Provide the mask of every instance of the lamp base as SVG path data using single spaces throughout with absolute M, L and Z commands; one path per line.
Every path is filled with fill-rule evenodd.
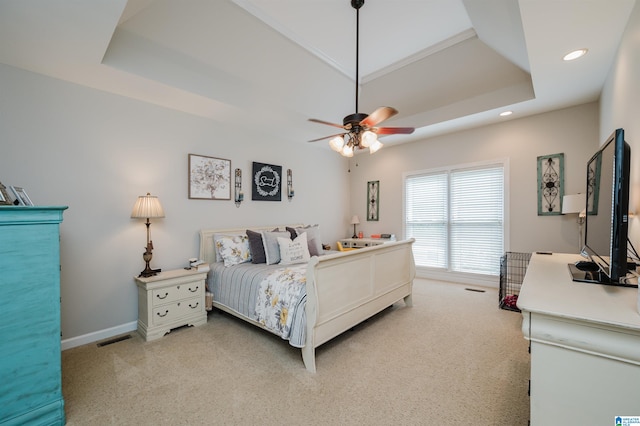
M 151 269 L 148 264 L 147 267 L 140 273 L 139 277 L 148 277 L 157 275 L 160 271 L 161 273 L 161 269 Z
M 152 242 L 148 242 L 146 250 L 143 254 L 143 259 L 146 265 L 145 269 L 140 273 L 139 277 L 148 277 L 156 275 L 162 270 L 160 269 L 152 269 L 150 266 L 150 262 L 152 258 L 152 249 L 153 247 Z

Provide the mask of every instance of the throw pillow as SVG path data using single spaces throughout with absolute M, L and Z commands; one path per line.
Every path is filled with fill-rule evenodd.
M 293 241 L 289 238 L 278 237 L 278 241 L 281 259 L 280 264 L 287 265 L 292 264 L 305 263 L 309 261 L 310 257 L 309 250 L 308 250 L 306 233 L 303 233 L 294 240 Z
M 213 235 L 213 239 L 214 249 L 216 253 L 216 262 L 220 262 L 221 263 L 223 262 L 223 258 L 221 252 L 220 254 L 220 249 L 221 245 L 219 243 L 220 240 L 224 238 L 231 238 L 242 235 L 240 233 L 236 234 L 219 234 L 217 233 Z
M 264 246 L 263 244 L 262 233 L 250 230 L 246 230 L 247 237 L 248 237 L 252 260 L 254 264 L 266 263 L 266 256 Z
M 242 263 L 250 261 L 251 259 L 248 237 L 244 234 L 243 236 L 225 237 L 219 239 L 216 243 L 220 254 L 224 262 L 225 267 L 233 266 Z
M 311 256 L 318 256 L 324 254 L 324 250 L 322 244 L 319 227 L 319 225 L 312 225 L 301 228 L 302 227 L 294 228 L 287 228 L 288 231 L 294 230 L 298 236 L 305 232 L 307 233 L 308 248 Z
M 278 242 L 278 238 L 290 238 L 290 234 L 287 232 L 274 232 L 262 231 L 262 237 L 267 265 L 268 264 L 276 264 L 280 262 L 280 251 Z

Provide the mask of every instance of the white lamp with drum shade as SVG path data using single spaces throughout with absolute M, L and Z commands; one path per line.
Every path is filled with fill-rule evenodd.
M 150 269 L 150 263 L 152 256 L 153 244 L 150 238 L 150 218 L 164 218 L 165 214 L 157 196 L 152 196 L 149 192 L 144 196 L 139 196 L 133 208 L 131 218 L 138 219 L 142 219 L 146 218 L 147 238 L 147 243 L 145 251 L 143 254 L 143 259 L 146 263 L 145 269 L 140 273 L 139 277 L 147 277 L 155 275 L 162 270 L 160 269 Z

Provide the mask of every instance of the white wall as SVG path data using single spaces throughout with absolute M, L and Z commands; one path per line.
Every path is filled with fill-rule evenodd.
M 625 128 L 625 137 L 631 148 L 631 178 L 632 184 L 630 198 L 630 209 L 635 209 L 640 214 L 640 81 L 638 77 L 640 73 L 640 3 L 636 3 L 631 15 L 621 42 L 617 56 L 613 64 L 601 95 L 600 121 L 600 138 L 603 143 L 607 137 L 615 128 Z M 629 237 L 636 249 L 640 249 L 640 216 L 635 216 L 630 219 L 630 230 Z
M 597 149 L 599 139 L 597 102 L 579 106 L 433 138 L 415 143 L 384 148 L 374 155 L 357 155 L 351 161 L 352 213 L 366 218 L 366 181 L 380 180 L 380 220 L 376 222 L 365 222 L 359 227 L 366 234 L 388 232 L 400 235 L 402 231 L 402 173 L 446 166 L 507 158 L 509 165 L 509 178 L 508 183 L 510 236 L 506 249 L 511 251 L 528 252 L 539 250 L 578 253 L 578 224 L 575 216 L 537 216 L 537 156 L 564 153 L 565 163 L 564 174 L 565 194 L 584 192 L 586 181 L 585 174 L 587 161 Z
M 151 267 L 169 269 L 185 267 L 187 258 L 198 256 L 199 229 L 298 223 L 320 224 L 324 242 L 333 243 L 349 231 L 347 161 L 328 149 L 301 141 L 287 141 L 285 128 L 281 140 L 268 139 L 245 128 L 227 128 L 223 124 L 9 67 L 0 65 L 0 140 L 0 181 L 5 185 L 23 186 L 36 205 L 68 205 L 61 228 L 62 274 L 61 278 L 63 342 L 111 328 L 128 327 L 137 320 L 137 291 L 132 277 L 145 268 L 142 256 L 147 239 L 143 221 L 129 218 L 137 196 L 150 192 L 160 197 L 167 218 L 152 221 L 151 234 L 155 249 Z M 230 159 L 234 168 L 242 168 L 245 201 L 239 209 L 230 201 L 188 200 L 187 164 L 189 153 Z M 252 160 L 292 168 L 296 195 L 292 202 L 259 202 L 250 200 L 251 165 Z

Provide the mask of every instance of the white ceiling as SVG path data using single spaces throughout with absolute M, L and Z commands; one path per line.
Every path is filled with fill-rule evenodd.
M 1 0 L 0 5 L 0 63 L 205 117 L 252 133 L 299 143 L 334 133 L 337 129 L 306 121 L 311 117 L 337 123 L 355 110 L 355 11 L 347 0 L 151 0 Z M 368 0 L 360 10 L 359 112 L 369 113 L 381 105 L 395 106 L 401 113 L 383 124 L 417 127 L 413 135 L 384 137 L 384 143 L 400 143 L 500 120 L 497 113 L 505 109 L 514 110 L 514 118 L 597 100 L 635 0 Z M 568 64 L 561 57 L 572 49 L 588 47 L 588 56 Z

